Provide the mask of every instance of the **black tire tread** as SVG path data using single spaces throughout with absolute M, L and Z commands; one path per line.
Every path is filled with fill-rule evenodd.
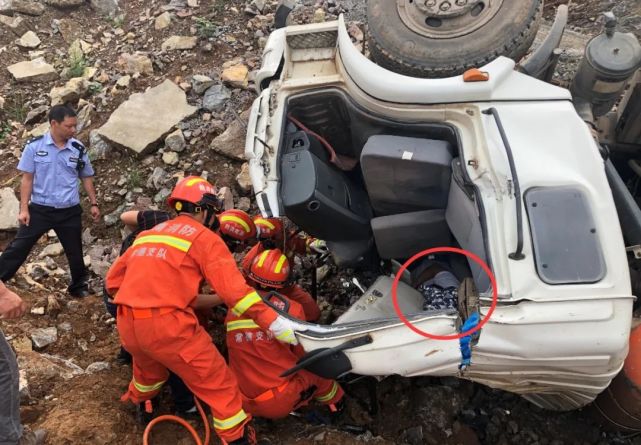
M 528 19 L 527 24 L 518 35 L 514 36 L 504 48 L 492 48 L 485 57 L 467 60 L 463 63 L 456 63 L 449 65 L 430 65 L 428 61 L 420 65 L 411 63 L 401 57 L 391 53 L 382 46 L 373 36 L 368 27 L 367 34 L 367 42 L 371 56 L 376 63 L 394 72 L 415 77 L 443 78 L 459 75 L 469 68 L 480 67 L 503 55 L 518 61 L 529 49 L 537 33 L 542 19 L 544 2 L 539 0 L 538 6 Z

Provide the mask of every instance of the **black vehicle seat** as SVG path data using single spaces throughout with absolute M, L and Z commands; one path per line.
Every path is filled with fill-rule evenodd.
M 452 145 L 446 141 L 429 139 L 387 135 L 375 135 L 368 139 L 361 153 L 361 167 L 372 208 L 377 216 L 392 215 L 425 210 L 446 208 L 451 178 L 451 164 L 454 153 Z
M 393 259 L 408 258 L 425 249 L 451 245 L 451 234 L 445 218 L 445 209 L 440 209 L 404 213 L 393 215 L 376 217 L 371 220 L 371 224 L 378 252 L 382 259 Z
M 370 221 L 372 212 L 364 186 L 329 162 L 325 151 L 314 137 L 303 132 L 287 135 L 287 145 L 281 160 L 281 200 L 286 216 L 306 232 L 318 238 L 328 241 L 367 241 L 371 239 Z

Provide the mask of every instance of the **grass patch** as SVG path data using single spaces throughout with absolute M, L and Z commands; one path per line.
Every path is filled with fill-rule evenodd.
M 12 129 L 11 125 L 7 122 L 1 122 L 0 125 L 0 143 L 4 141 L 8 135 L 9 136 L 11 133 Z
M 7 98 L 7 103 L 5 107 L 5 112 L 8 119 L 23 123 L 27 115 L 28 110 L 26 104 L 26 98 L 22 92 L 16 92 L 11 98 Z
M 110 18 L 109 22 L 113 28 L 120 28 L 124 25 L 125 21 L 125 16 L 126 15 L 122 14 Z
M 74 55 L 70 58 L 68 68 L 69 79 L 70 78 L 82 77 L 87 66 L 87 62 L 84 55 Z
M 204 38 L 208 38 L 215 37 L 219 32 L 218 27 L 211 21 L 205 18 L 195 18 L 196 27 L 199 37 Z
M 128 184 L 130 189 L 136 188 L 140 188 L 143 186 L 144 180 L 142 175 L 139 170 L 138 170 L 134 168 L 129 172 L 128 179 Z

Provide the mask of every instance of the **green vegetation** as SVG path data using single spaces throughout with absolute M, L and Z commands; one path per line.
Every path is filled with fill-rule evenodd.
M 110 21 L 111 26 L 115 28 L 121 28 L 123 25 L 125 21 L 125 16 L 124 14 L 120 14 L 111 18 Z
M 218 27 L 211 21 L 205 18 L 195 18 L 197 33 L 202 38 L 206 38 L 215 37 L 218 32 Z
M 24 94 L 21 92 L 16 92 L 11 99 L 7 98 L 7 103 L 5 107 L 5 111 L 6 117 L 11 120 L 23 123 L 27 115 L 28 110 L 26 104 L 26 100 Z
M 89 86 L 88 91 L 90 95 L 98 94 L 102 91 L 103 87 L 100 83 L 96 82 L 92 82 Z
M 128 180 L 128 184 L 130 189 L 142 187 L 144 182 L 143 180 L 143 176 L 140 171 L 135 168 L 133 168 L 129 173 Z
M 7 136 L 11 134 L 12 128 L 9 122 L 0 122 L 0 143 L 4 141 Z
M 80 54 L 76 54 L 71 56 L 68 67 L 68 73 L 70 78 L 80 77 L 83 76 L 85 69 L 87 66 L 87 62 L 84 56 Z

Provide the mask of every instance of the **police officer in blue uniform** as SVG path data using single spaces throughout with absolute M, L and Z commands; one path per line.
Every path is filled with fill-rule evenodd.
M 51 108 L 49 115 L 50 131 L 44 135 L 29 141 L 24 150 L 17 169 L 22 172 L 20 192 L 20 210 L 19 217 L 20 227 L 16 236 L 0 257 L 0 280 L 5 281 L 11 279 L 26 259 L 33 246 L 44 233 L 53 229 L 61 242 L 68 260 L 71 272 L 71 283 L 67 290 L 73 297 L 84 297 L 89 295 L 86 282 L 87 274 L 83 259 L 81 213 L 78 182 L 82 182 L 91 203 L 91 215 L 96 222 L 100 215 L 93 183 L 94 172 L 84 146 L 73 137 L 76 131 L 77 119 L 74 110 L 64 105 L 58 105 Z

